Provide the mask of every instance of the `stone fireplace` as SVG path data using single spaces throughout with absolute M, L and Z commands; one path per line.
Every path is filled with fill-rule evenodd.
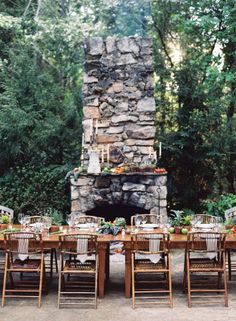
M 97 154 L 102 167 L 116 168 L 124 164 L 131 164 L 138 168 L 156 161 L 157 156 L 154 150 L 155 126 L 155 109 L 152 55 L 152 42 L 151 38 L 135 37 L 130 37 L 118 39 L 111 37 L 104 39 L 97 37 L 85 40 L 85 67 L 83 89 L 83 130 L 81 164 L 86 168 L 90 168 L 91 152 Z M 71 190 L 72 212 L 86 213 L 94 208 L 106 205 L 125 205 L 136 206 L 141 209 L 166 217 L 166 202 L 167 190 L 166 185 L 167 179 L 166 174 L 157 174 L 149 172 L 104 172 L 100 173 L 100 168 L 96 173 L 94 172 L 80 174 L 77 180 L 71 177 Z

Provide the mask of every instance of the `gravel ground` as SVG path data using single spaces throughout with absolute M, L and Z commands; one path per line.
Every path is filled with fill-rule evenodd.
M 111 256 L 111 273 L 110 280 L 106 287 L 106 294 L 104 299 L 98 301 L 98 309 L 57 309 L 57 299 L 56 276 L 51 288 L 49 294 L 43 297 L 43 306 L 38 310 L 36 301 L 24 299 L 17 300 L 13 299 L 7 301 L 5 307 L 0 309 L 0 321 L 51 321 L 55 320 L 60 321 L 69 321 L 73 320 L 88 321 L 114 321 L 124 321 L 143 320 L 147 321 L 152 320 L 160 320 L 167 321 L 171 320 L 189 321 L 199 321 L 205 318 L 209 321 L 236 320 L 236 291 L 235 286 L 236 280 L 229 282 L 229 307 L 225 309 L 222 299 L 222 304 L 198 306 L 193 306 L 190 310 L 187 306 L 187 297 L 182 292 L 183 252 L 179 251 L 175 251 L 172 256 L 173 281 L 174 297 L 174 305 L 173 309 L 168 307 L 140 308 L 133 310 L 131 306 L 131 299 L 124 298 L 124 287 L 123 283 L 124 277 L 124 257 L 121 255 Z

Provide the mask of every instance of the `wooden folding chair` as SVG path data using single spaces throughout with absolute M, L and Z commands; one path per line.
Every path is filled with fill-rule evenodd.
M 151 224 L 159 224 L 160 222 L 160 216 L 159 216 L 155 214 L 136 214 L 132 216 L 131 217 L 131 226 L 135 226 L 136 225 L 136 221 L 139 220 L 142 222 L 145 220 L 146 223 Z
M 227 275 L 226 277 L 225 242 L 225 234 L 216 232 L 190 232 L 188 236 L 185 254 L 185 261 L 183 287 L 184 292 L 187 286 L 188 294 L 188 307 L 192 307 L 192 300 L 193 298 L 195 303 L 207 304 L 218 303 L 220 302 L 219 298 L 224 298 L 224 303 L 227 308 L 228 304 Z M 213 298 L 217 300 L 208 300 Z M 222 275 L 223 277 L 223 283 L 222 280 Z
M 234 258 L 232 258 L 232 255 L 233 253 L 234 255 L 236 251 L 235 249 L 227 249 L 227 253 L 228 273 L 228 277 L 231 282 L 233 274 L 236 270 L 236 263 L 235 254 L 234 256 Z M 225 211 L 225 219 L 226 221 L 235 220 L 236 222 L 236 206 Z
M 12 222 L 13 220 L 14 215 L 14 211 L 11 209 L 7 207 L 3 206 L 0 205 L 0 217 L 3 215 L 7 215 L 9 218 L 9 222 Z
M 217 224 L 222 223 L 222 218 L 218 216 L 216 216 L 205 214 L 196 214 L 191 217 L 192 221 L 199 222 L 197 223 L 204 224 Z
M 52 248 L 48 249 L 45 248 L 44 250 L 45 258 L 44 256 L 46 272 L 50 274 L 50 278 L 54 277 L 53 276 L 53 271 L 55 270 L 56 273 L 58 273 L 58 261 L 56 249 Z M 34 216 L 30 216 L 30 222 L 29 224 L 41 223 L 42 221 L 42 216 L 38 215 L 32 215 Z
M 132 236 L 133 249 L 132 254 L 132 304 L 133 308 L 140 306 L 148 306 L 162 304 L 168 304 L 173 308 L 172 291 L 171 268 L 171 262 L 169 248 L 170 241 L 169 240 L 169 234 L 159 233 L 146 233 L 142 232 Z
M 67 235 L 60 236 L 60 253 L 59 276 L 58 299 L 58 307 L 93 307 L 97 308 L 97 289 L 98 267 L 97 244 L 97 236 L 92 234 L 69 234 Z
M 15 232 L 15 233 L 4 234 L 5 252 L 6 252 L 5 259 L 5 265 L 2 298 L 2 308 L 5 304 L 5 298 L 38 298 L 38 307 L 41 307 L 43 283 L 46 285 L 44 275 L 45 277 L 45 272 L 43 248 L 42 238 L 41 235 L 30 232 Z M 19 274 L 24 272 L 24 276 L 28 275 L 29 279 L 19 280 Z M 7 279 L 9 276 L 9 283 Z
M 14 213 L 13 209 L 7 208 L 9 207 L 1 206 L 0 204 L 0 223 L 1 221 L 2 216 L 7 216 L 9 218 L 9 222 L 13 222 Z M 5 263 L 4 260 L 4 255 L 2 247 L 0 250 L 0 272 L 2 273 L 4 270 Z
M 103 220 L 104 222 L 104 218 L 95 216 L 83 215 L 78 215 L 78 217 L 76 219 L 76 223 L 79 224 L 96 224 L 100 225 Z

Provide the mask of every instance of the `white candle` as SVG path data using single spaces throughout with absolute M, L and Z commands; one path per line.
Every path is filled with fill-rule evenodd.
M 159 157 L 163 156 L 162 155 L 162 142 L 159 142 Z
M 104 146 L 102 144 L 102 163 L 104 163 Z
M 82 149 L 84 147 L 85 141 L 85 136 L 83 132 L 82 137 Z
M 96 118 L 96 124 L 95 135 L 99 134 L 98 133 L 98 120 Z
M 110 147 L 109 143 L 107 146 L 107 162 L 109 166 L 109 156 L 110 150 L 109 152 Z
M 90 136 L 92 139 L 93 135 L 93 119 L 91 119 L 90 130 Z
M 151 156 L 151 147 L 149 147 L 149 159 Z

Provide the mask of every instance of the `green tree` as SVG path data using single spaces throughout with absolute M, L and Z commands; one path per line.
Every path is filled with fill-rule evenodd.
M 158 138 L 164 141 L 164 155 L 163 164 L 167 164 L 170 174 L 171 205 L 175 204 L 181 207 L 199 207 L 199 201 L 212 193 L 231 192 L 235 193 L 235 138 L 232 133 L 235 129 L 235 100 L 234 96 L 235 88 L 235 5 L 234 1 L 178 1 L 153 1 L 152 12 L 153 24 L 150 31 L 154 35 L 156 54 L 155 58 L 157 78 L 156 95 L 158 109 L 157 118 Z

